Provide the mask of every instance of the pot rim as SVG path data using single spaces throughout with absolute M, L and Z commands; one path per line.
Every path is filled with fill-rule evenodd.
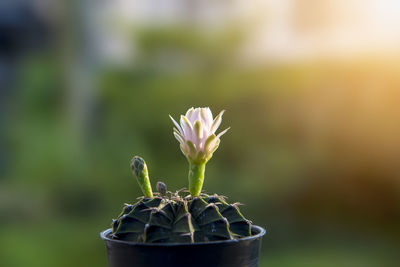
M 100 233 L 100 237 L 105 241 L 113 242 L 123 244 L 134 246 L 153 246 L 160 247 L 183 246 L 202 246 L 215 244 L 228 243 L 237 243 L 242 241 L 258 239 L 262 238 L 266 234 L 266 230 L 262 227 L 256 225 L 252 225 L 251 228 L 252 232 L 258 232 L 254 235 L 245 237 L 239 239 L 235 239 L 215 241 L 204 242 L 190 243 L 141 243 L 129 241 L 125 241 L 116 239 L 112 239 L 108 237 L 112 230 L 111 228 L 105 230 Z

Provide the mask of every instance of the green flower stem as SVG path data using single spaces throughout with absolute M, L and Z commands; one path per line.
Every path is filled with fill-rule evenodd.
M 196 163 L 189 163 L 189 172 L 188 176 L 189 182 L 189 189 L 191 196 L 195 197 L 200 195 L 202 188 L 204 179 L 205 167 L 206 163 L 194 164 Z

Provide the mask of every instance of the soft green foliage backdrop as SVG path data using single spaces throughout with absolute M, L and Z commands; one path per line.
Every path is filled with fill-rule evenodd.
M 83 112 L 72 113 L 68 85 L 63 79 L 64 67 L 57 57 L 45 54 L 35 55 L 25 59 L 20 67 L 16 90 L 8 96 L 1 136 L 3 147 L 0 153 L 3 162 L 0 180 L 0 265 L 14 267 L 33 266 L 106 266 L 105 247 L 98 233 L 108 227 L 125 202 L 134 202 L 141 192 L 130 171 L 129 162 L 132 156 L 140 155 L 146 159 L 153 185 L 161 179 L 172 191 L 187 186 L 187 163 L 172 134 L 172 124 L 167 114 L 177 117 L 192 106 L 210 106 L 214 114 L 226 108 L 222 128 L 231 126 L 231 130 L 222 137 L 221 145 L 207 166 L 204 188 L 207 192 L 228 195 L 231 202 L 243 202 L 242 212 L 256 224 L 266 227 L 269 233 L 264 240 L 260 266 L 395 266 L 398 255 L 400 211 L 399 200 L 399 90 L 398 61 L 391 59 L 373 58 L 344 61 L 319 61 L 294 64 L 273 64 L 244 67 L 233 58 L 235 45 L 240 38 L 231 33 L 217 42 L 201 41 L 203 37 L 181 30 L 177 31 L 145 31 L 137 34 L 141 55 L 133 67 L 104 67 L 96 76 L 90 103 Z M 158 60 L 168 46 L 175 48 L 181 56 Z

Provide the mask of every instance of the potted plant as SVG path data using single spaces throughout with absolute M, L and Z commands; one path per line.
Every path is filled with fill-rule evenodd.
M 220 138 L 229 128 L 216 135 L 215 133 L 222 120 L 223 111 L 213 119 L 212 113 L 209 108 L 190 108 L 184 117 L 182 114 L 179 124 L 170 116 L 175 126 L 173 133 L 189 163 L 189 190 L 169 191 L 164 183 L 158 182 L 156 187 L 158 192 L 153 194 L 146 163 L 141 157 L 135 156 L 130 163 L 133 173 L 136 177 L 143 194 L 135 204 L 125 204 L 120 215 L 112 223 L 112 228 L 106 230 L 101 233 L 101 237 L 106 243 L 109 266 L 118 267 L 188 266 L 193 267 L 200 266 L 243 267 L 258 266 L 258 258 L 261 245 L 261 239 L 265 233 L 264 229 L 253 224 L 243 216 L 238 207 L 239 203 L 228 204 L 225 197 L 215 194 L 211 195 L 203 193 L 202 189 L 206 164 L 219 146 Z

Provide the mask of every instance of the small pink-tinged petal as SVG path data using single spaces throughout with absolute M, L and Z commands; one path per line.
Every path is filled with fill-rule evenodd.
M 207 121 L 207 125 L 208 129 L 211 129 L 211 127 L 213 120 L 213 116 L 211 111 L 210 108 L 207 107 L 206 110 Z
M 196 110 L 195 108 L 190 119 L 190 121 L 193 125 L 196 120 L 200 120 L 201 119 L 200 114 L 200 108 L 196 108 Z
M 195 144 L 189 140 L 188 141 L 187 139 L 186 144 L 189 150 L 189 154 L 193 156 L 195 156 L 197 153 L 197 149 Z
M 183 134 L 182 128 L 180 126 L 173 118 L 170 114 L 169 116 L 170 118 L 174 124 L 181 134 Z
M 173 133 L 175 137 L 179 142 L 180 143 L 182 144 L 185 143 L 184 140 L 181 135 L 176 132 L 173 132 Z
M 210 130 L 211 133 L 215 133 L 215 132 L 218 128 L 220 125 L 222 121 L 222 115 L 224 114 L 225 110 L 222 110 L 216 117 L 213 122 Z
M 203 128 L 202 123 L 198 120 L 196 120 L 193 127 L 194 131 L 195 132 L 198 139 L 201 139 L 203 136 Z
M 212 121 L 213 119 L 213 117 L 211 109 L 208 107 L 206 109 L 208 120 Z
M 201 121 L 203 125 L 203 126 L 205 129 L 209 129 L 210 125 L 210 122 L 209 117 L 207 111 L 208 108 L 201 108 Z
M 180 148 L 182 152 L 185 156 L 189 153 L 189 150 L 187 146 L 185 145 L 187 144 L 180 144 Z
M 210 148 L 214 146 L 215 142 L 217 139 L 216 135 L 214 134 L 210 135 L 206 140 L 204 146 L 204 151 L 210 151 Z
M 231 128 L 229 127 L 227 128 L 221 132 L 217 135 L 217 138 L 219 138 L 224 134 Z
M 209 128 L 208 130 L 207 127 L 204 126 L 204 124 L 202 124 L 203 126 L 203 135 L 201 141 L 202 143 L 206 143 L 205 142 L 210 135 L 211 134 L 213 134 L 209 132 Z
M 196 120 L 193 127 L 195 135 L 195 143 L 198 149 L 200 149 L 202 148 L 202 144 L 201 141 L 203 137 L 203 133 L 202 124 L 199 120 Z
M 216 149 L 219 147 L 220 141 L 218 138 L 214 146 L 214 148 L 213 146 L 209 152 L 210 156 L 211 155 L 216 151 Z
M 185 139 L 192 140 L 192 136 L 193 128 L 191 123 L 185 116 L 181 115 L 181 117 L 180 121 L 181 125 L 184 135 Z
M 174 126 L 173 128 L 173 132 L 177 133 L 178 134 L 183 138 L 183 137 L 182 133 L 178 131 Z
M 193 114 L 194 108 L 192 107 L 189 109 L 188 110 L 185 115 L 188 119 L 190 122 L 191 118 L 192 114 Z

